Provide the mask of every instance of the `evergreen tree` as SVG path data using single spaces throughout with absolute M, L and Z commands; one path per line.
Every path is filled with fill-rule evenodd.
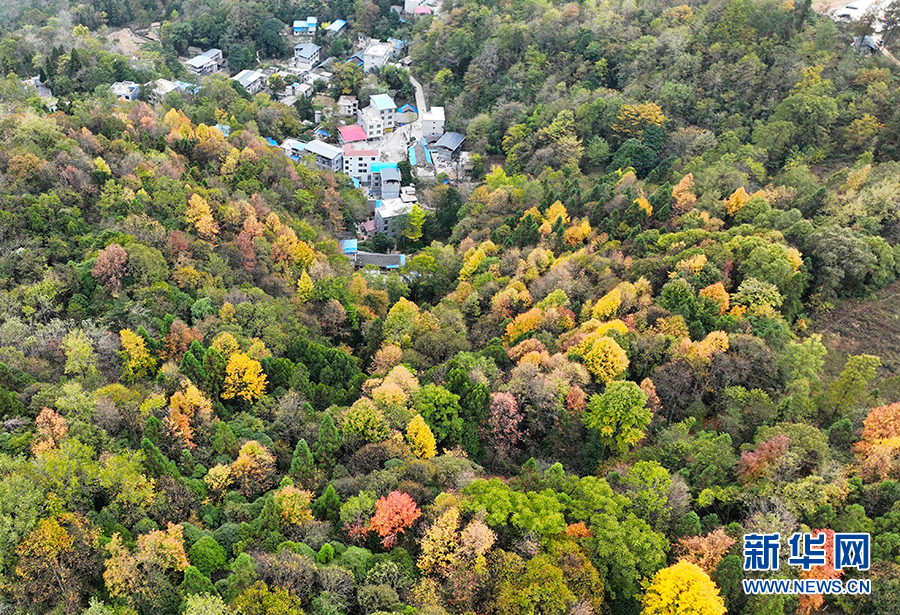
M 336 460 L 336 455 L 341 446 L 342 440 L 333 419 L 329 414 L 325 414 L 321 421 L 319 429 L 318 439 L 313 448 L 313 455 L 316 463 L 328 470 L 332 468 Z
M 332 484 L 329 484 L 323 494 L 318 498 L 313 507 L 314 514 L 321 520 L 329 520 L 335 528 L 340 523 L 340 500 Z
M 315 471 L 315 465 L 313 456 L 305 439 L 300 439 L 297 444 L 294 450 L 289 474 L 291 478 L 295 480 L 301 487 L 310 487 Z

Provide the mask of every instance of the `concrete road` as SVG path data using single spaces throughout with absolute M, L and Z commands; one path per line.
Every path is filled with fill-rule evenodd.
M 421 120 L 418 119 L 414 122 L 401 127 L 396 127 L 393 132 L 382 138 L 380 143 L 381 155 L 382 160 L 389 162 L 397 162 L 406 159 L 408 143 L 412 139 L 419 140 L 423 136 Z M 410 80 L 415 89 L 416 106 L 420 113 L 426 109 L 426 103 L 424 90 L 419 82 L 410 75 Z

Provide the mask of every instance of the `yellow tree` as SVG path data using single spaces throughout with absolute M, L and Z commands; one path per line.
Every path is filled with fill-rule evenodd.
M 219 229 L 212 215 L 211 209 L 207 201 L 203 197 L 198 194 L 193 194 L 189 199 L 188 207 L 185 214 L 187 219 L 195 228 L 199 236 L 208 240 L 214 239 L 218 233 Z
M 266 376 L 263 372 L 261 364 L 243 353 L 235 352 L 229 359 L 226 369 L 225 388 L 221 395 L 222 399 L 231 399 L 238 397 L 249 403 L 252 403 L 263 396 L 267 383 Z
M 156 365 L 156 361 L 150 354 L 143 337 L 133 332 L 129 329 L 124 329 L 119 332 L 122 349 L 120 353 L 123 360 L 123 367 L 122 378 L 127 381 L 132 382 L 147 376 L 151 375 Z
M 654 126 L 661 127 L 666 119 L 660 107 L 656 103 L 649 102 L 637 105 L 622 105 L 617 116 L 617 123 L 612 128 L 622 139 L 635 138 L 640 138 L 647 127 Z
M 646 591 L 642 604 L 642 615 L 724 615 L 726 609 L 717 587 L 707 574 L 695 564 L 682 560 L 670 567 L 660 570 L 646 586 Z
M 410 422 L 407 428 L 406 436 L 410 446 L 414 454 L 421 459 L 429 459 L 436 455 L 436 442 L 433 434 L 421 415 L 417 414 Z
M 311 298 L 313 290 L 313 283 L 307 271 L 303 270 L 300 277 L 297 282 L 297 298 L 299 302 L 304 303 L 308 301 Z
M 584 365 L 595 377 L 600 382 L 609 383 L 628 368 L 629 362 L 625 351 L 612 339 L 605 336 L 599 330 L 590 334 L 576 349 L 581 354 Z
M 693 209 L 697 199 L 693 192 L 693 188 L 694 178 L 692 173 L 687 173 L 675 186 L 672 191 L 673 209 L 676 214 L 681 215 Z

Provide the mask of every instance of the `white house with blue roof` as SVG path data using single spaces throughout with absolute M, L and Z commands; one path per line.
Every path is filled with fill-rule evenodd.
M 336 36 L 340 34 L 348 23 L 342 19 L 338 19 L 329 24 L 325 29 L 326 35 L 331 36 Z
M 317 17 L 311 16 L 304 20 L 297 20 L 293 21 L 293 32 L 295 36 L 313 37 L 315 35 L 318 24 Z
M 365 110 L 361 110 L 360 113 L 366 112 L 368 114 L 376 116 L 380 119 L 383 126 L 383 133 L 392 132 L 395 125 L 395 115 L 397 111 L 397 105 L 389 95 L 383 94 L 370 95 L 370 105 Z

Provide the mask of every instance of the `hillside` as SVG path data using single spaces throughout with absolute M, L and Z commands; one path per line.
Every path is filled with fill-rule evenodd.
M 285 104 L 284 86 L 252 94 L 221 72 L 197 78 L 155 104 L 114 97 L 110 82 L 179 76 L 173 30 L 187 44 L 223 15 L 250 13 L 256 26 L 319 8 L 240 5 L 143 7 L 133 3 L 103 5 L 111 26 L 138 25 L 161 13 L 169 19 L 153 61 L 140 62 L 106 50 L 97 17 L 50 21 L 51 2 L 3 17 L 10 31 L 0 43 L 8 73 L 0 88 L 0 613 L 112 615 L 409 615 L 799 614 L 900 612 L 900 402 L 897 299 L 900 269 L 900 153 L 895 100 L 900 82 L 884 57 L 863 58 L 842 44 L 847 30 L 798 4 L 743 0 L 692 5 L 450 1 L 432 14 L 398 26 L 380 5 L 329 7 L 351 17 L 345 39 L 403 31 L 411 36 L 410 69 L 461 136 L 471 165 L 395 161 L 397 189 L 414 187 L 417 201 L 380 232 L 366 230 L 386 209 L 373 186 L 284 145 L 314 136 L 336 142 L 336 104 Z M 871 534 L 870 570 L 788 564 L 791 534 L 824 532 L 830 549 L 838 532 Z M 406 67 L 349 68 L 350 41 L 324 90 L 340 95 L 415 97 Z M 871 580 L 871 594 L 747 595 L 742 579 Z M 779 533 L 782 545 L 779 571 L 744 571 L 744 535 Z M 39 69 L 59 99 L 55 110 L 22 80 Z M 383 267 L 361 265 L 357 248 L 392 254 Z M 259 30 L 231 35 L 216 40 L 254 48 Z M 319 151 L 346 151 L 320 140 Z

